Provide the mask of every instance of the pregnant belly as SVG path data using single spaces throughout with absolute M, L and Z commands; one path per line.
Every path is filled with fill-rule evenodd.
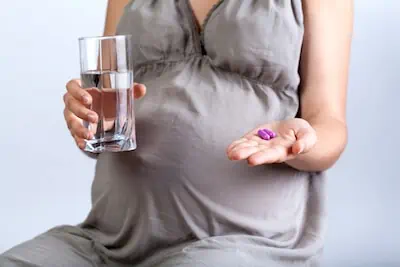
M 178 77 L 157 78 L 147 79 L 148 94 L 144 100 L 138 102 L 136 109 L 136 128 L 138 147 L 136 151 L 124 153 L 102 154 L 97 163 L 96 176 L 93 188 L 93 199 L 99 220 L 108 231 L 118 233 L 126 227 L 130 229 L 144 225 L 149 226 L 147 235 L 159 238 L 180 238 L 187 234 L 193 234 L 199 238 L 230 233 L 243 233 L 271 237 L 293 233 L 302 220 L 307 198 L 309 174 L 297 171 L 284 164 L 250 167 L 244 162 L 233 162 L 228 160 L 225 152 L 227 147 L 231 142 L 259 124 L 290 114 L 280 107 L 276 93 L 270 88 L 258 88 L 242 80 L 240 87 L 234 87 L 229 83 L 223 81 L 206 83 L 193 77 L 188 80 Z M 258 94 L 262 91 L 266 99 L 260 100 Z M 108 222 L 106 218 L 113 218 L 113 222 Z M 147 234 L 141 230 L 142 236 Z

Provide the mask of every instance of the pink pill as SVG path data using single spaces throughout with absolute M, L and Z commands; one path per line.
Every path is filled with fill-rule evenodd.
M 275 133 L 272 131 L 268 129 L 264 129 L 264 130 L 271 138 L 275 138 L 277 136 L 276 133 Z
M 271 137 L 267 132 L 263 130 L 259 130 L 258 133 L 258 135 L 261 139 L 266 140 L 270 140 L 271 138 Z

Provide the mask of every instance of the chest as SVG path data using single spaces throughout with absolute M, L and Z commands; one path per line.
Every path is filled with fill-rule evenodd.
M 118 26 L 118 34 L 128 34 L 132 36 L 133 45 L 132 50 L 132 59 L 137 69 L 147 65 L 156 66 L 162 71 L 162 67 L 174 62 L 189 61 L 194 57 L 201 57 L 201 63 L 210 65 L 224 71 L 238 74 L 245 77 L 278 87 L 286 87 L 289 82 L 297 82 L 297 72 L 303 33 L 301 0 L 171 0 L 134 0 L 127 6 Z
M 202 29 L 204 23 L 207 17 L 212 9 L 214 5 L 219 4 L 217 3 L 221 0 L 188 0 L 190 5 L 197 24 L 200 29 Z

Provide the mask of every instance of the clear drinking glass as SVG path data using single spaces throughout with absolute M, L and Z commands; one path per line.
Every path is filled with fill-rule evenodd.
M 79 39 L 80 53 L 82 87 L 90 93 L 93 99 L 92 104 L 90 108 L 98 114 L 99 119 L 98 123 L 91 123 L 85 122 L 84 125 L 93 133 L 94 138 L 86 141 L 85 151 L 96 153 L 100 153 L 106 151 L 111 152 L 130 151 L 136 149 L 136 142 L 135 131 L 133 85 L 134 80 L 133 67 L 131 56 L 131 36 L 127 35 L 121 35 L 117 36 L 95 37 L 84 37 Z

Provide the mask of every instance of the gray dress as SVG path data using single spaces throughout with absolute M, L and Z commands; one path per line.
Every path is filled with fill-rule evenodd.
M 285 164 L 278 164 L 250 167 L 244 162 L 231 162 L 226 155 L 226 148 L 233 141 L 260 124 L 296 117 L 299 106 L 298 88 L 299 82 L 298 68 L 303 36 L 303 18 L 301 0 L 221 0 L 210 13 L 200 34 L 188 0 L 133 0 L 126 8 L 118 28 L 118 34 L 131 34 L 134 40 L 133 53 L 136 81 L 147 85 L 148 95 L 135 103 L 138 149 L 128 153 L 105 153 L 98 156 L 92 192 L 93 208 L 84 222 L 77 226 L 60 226 L 28 242 L 11 249 L 0 260 L 0 266 L 161 266 L 230 266 L 262 267 L 289 266 L 317 266 L 323 245 L 325 213 L 324 200 L 324 178 L 322 174 L 298 171 Z

